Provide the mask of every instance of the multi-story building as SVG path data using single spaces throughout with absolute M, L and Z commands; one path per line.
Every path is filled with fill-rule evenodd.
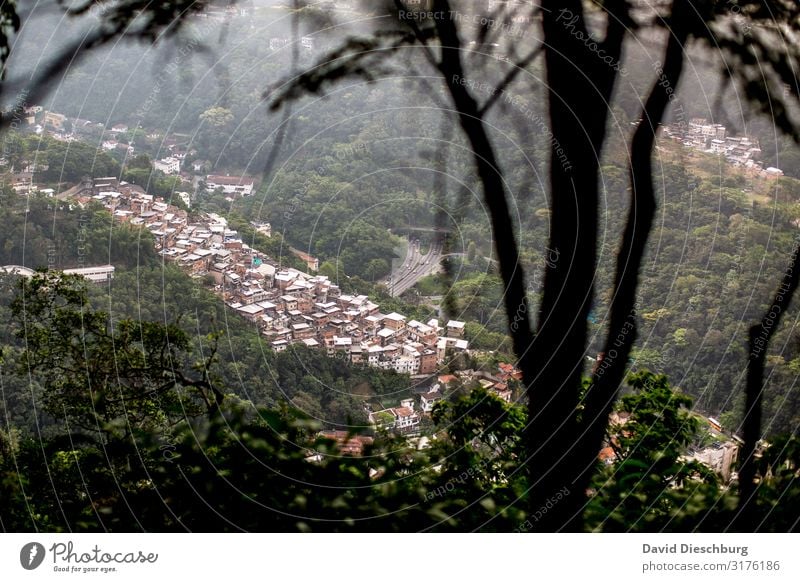
M 173 157 L 167 157 L 153 162 L 154 169 L 161 171 L 166 174 L 171 175 L 180 174 L 180 159 Z
M 208 175 L 206 181 L 207 189 L 214 190 L 221 188 L 226 195 L 250 196 L 253 192 L 254 184 L 254 179 L 249 176 L 234 176 Z

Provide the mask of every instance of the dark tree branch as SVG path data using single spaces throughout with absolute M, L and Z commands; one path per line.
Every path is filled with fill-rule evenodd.
M 524 57 L 516 62 L 504 78 L 495 88 L 492 94 L 480 108 L 478 113 L 482 118 L 486 113 L 496 102 L 505 90 L 516 78 L 520 72 L 537 58 L 542 52 L 544 48 L 543 45 L 539 45 Z
M 519 258 L 519 252 L 507 201 L 504 180 L 493 146 L 487 133 L 476 101 L 465 86 L 459 82 L 465 76 L 461 59 L 461 45 L 454 22 L 449 19 L 437 19 L 435 23 L 438 36 L 441 42 L 441 60 L 438 65 L 459 116 L 459 123 L 471 145 L 478 175 L 483 187 L 484 198 L 490 211 L 493 233 L 501 277 L 505 287 L 504 302 L 509 318 L 523 306 L 527 306 L 524 275 Z M 510 330 L 514 349 L 524 374 L 531 374 L 528 364 L 533 337 L 533 333 L 527 317 Z M 450 13 L 449 0 L 435 0 L 434 10 Z
M 412 32 L 415 39 L 419 42 L 423 49 L 423 53 L 429 64 L 435 68 L 438 68 L 438 62 L 433 52 L 428 43 L 430 36 L 431 28 L 424 32 L 413 19 L 409 19 L 407 23 Z M 404 6 L 401 0 L 394 0 L 395 7 L 398 12 L 404 10 Z
M 81 38 L 74 41 L 61 51 L 38 73 L 26 78 L 3 80 L 0 84 L 0 93 L 17 92 L 16 102 L 10 111 L 0 117 L 0 130 L 4 129 L 21 116 L 23 108 L 28 104 L 38 102 L 47 94 L 54 79 L 79 61 L 92 50 L 118 39 L 127 38 L 156 42 L 159 38 L 179 32 L 192 15 L 200 14 L 207 6 L 206 0 L 175 0 L 167 2 L 153 2 L 149 0 L 123 0 L 111 5 L 98 26 Z M 19 16 L 13 11 L 13 16 L 0 13 L 0 58 L 4 66 L 8 50 L 8 26 L 3 27 L 3 20 L 9 18 L 12 31 L 20 25 L 13 20 Z M 74 17 L 83 15 L 99 2 L 90 2 L 70 7 L 65 0 L 58 1 L 68 16 Z M 4 3 L 5 8 L 0 12 L 5 13 L 10 3 Z
M 322 94 L 326 86 L 349 77 L 360 77 L 372 82 L 384 72 L 380 62 L 388 54 L 415 41 L 417 37 L 412 32 L 401 32 L 396 30 L 379 32 L 371 39 L 356 38 L 348 40 L 345 45 L 325 55 L 316 66 L 306 71 L 285 83 L 271 95 L 272 101 L 269 106 L 273 111 L 281 107 L 285 102 L 299 98 L 306 93 Z

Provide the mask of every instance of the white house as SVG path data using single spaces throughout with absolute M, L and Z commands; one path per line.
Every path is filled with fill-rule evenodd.
M 431 412 L 435 404 L 443 399 L 443 395 L 437 391 L 432 391 L 425 394 L 421 395 L 420 400 L 420 406 L 423 412 L 427 413 Z
M 81 275 L 86 279 L 94 283 L 103 283 L 113 280 L 115 268 L 113 265 L 102 265 L 102 266 L 68 269 L 62 271 L 66 274 L 70 274 Z
M 191 208 L 191 198 L 189 193 L 184 191 L 174 193 L 186 204 L 187 208 Z
M 394 429 L 398 431 L 405 432 L 412 431 L 419 425 L 420 421 L 419 414 L 414 411 L 410 408 L 406 406 L 402 406 L 392 409 L 392 410 L 395 415 Z
M 208 175 L 206 181 L 207 189 L 214 190 L 221 188 L 225 194 L 236 194 L 242 196 L 248 196 L 253 193 L 254 179 L 248 176 L 232 176 Z
M 153 162 L 154 168 L 155 170 L 159 170 L 169 175 L 180 174 L 180 160 L 174 157 L 168 157 Z
M 418 363 L 412 356 L 404 355 L 394 359 L 392 362 L 392 368 L 397 372 L 403 374 L 415 374 L 418 368 Z
M 283 352 L 287 349 L 288 345 L 288 341 L 284 340 L 277 340 L 272 342 L 271 343 L 272 349 L 277 353 Z
M 408 406 L 400 406 L 395 408 L 390 408 L 375 412 L 369 414 L 369 422 L 378 428 L 388 429 L 400 432 L 412 432 L 417 428 L 420 422 L 420 415 Z
M 372 345 L 367 349 L 368 355 L 368 362 L 370 365 L 377 366 L 379 363 L 380 357 L 383 352 L 383 348 L 380 346 Z

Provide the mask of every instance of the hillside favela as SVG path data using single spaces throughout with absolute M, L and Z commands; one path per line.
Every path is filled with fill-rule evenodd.
M 718 536 L 665 549 L 702 570 L 743 570 L 748 549 L 727 534 L 789 533 L 800 525 L 800 309 L 795 294 L 800 278 L 800 113 L 795 70 L 800 9 L 792 3 L 499 0 L 254 0 L 143 4 L 123 0 L 43 3 L 24 0 L 0 7 L 0 140 L 0 313 L 0 529 L 8 533 L 263 532 L 706 533 Z M 652 536 L 635 545 L 637 573 L 671 571 Z M 59 564 L 60 549 L 28 544 L 20 556 L 23 569 Z M 761 574 L 785 575 L 777 558 L 762 555 Z

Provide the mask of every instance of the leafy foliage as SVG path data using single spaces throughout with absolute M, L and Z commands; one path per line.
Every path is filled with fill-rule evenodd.
M 687 528 L 710 517 L 705 513 L 718 511 L 714 508 L 721 494 L 716 477 L 712 471 L 696 461 L 685 461 L 682 457 L 688 445 L 695 439 L 699 429 L 698 420 L 687 410 L 691 403 L 690 398 L 670 388 L 665 376 L 643 371 L 630 376 L 627 381 L 634 393 L 622 397 L 617 411 L 625 415 L 626 422 L 608 426 L 609 443 L 614 452 L 614 463 L 604 467 L 596 476 L 594 482 L 597 493 L 591 502 L 590 513 L 597 516 L 599 528 L 605 531 L 656 531 Z
M 186 375 L 187 362 L 182 358 L 189 347 L 188 336 L 176 325 L 167 325 L 123 319 L 112 322 L 106 312 L 89 310 L 85 279 L 79 276 L 49 273 L 22 279 L 19 297 L 12 303 L 12 313 L 22 324 L 18 336 L 27 345 L 22 359 L 25 365 L 21 371 L 37 378 L 44 388 L 43 409 L 56 418 L 62 419 L 65 425 L 106 434 L 148 428 L 198 414 L 197 403 L 202 403 L 208 414 L 214 413 L 224 396 L 208 377 L 207 372 L 217 350 L 213 346 L 205 362 L 197 364 L 201 374 L 198 380 Z

